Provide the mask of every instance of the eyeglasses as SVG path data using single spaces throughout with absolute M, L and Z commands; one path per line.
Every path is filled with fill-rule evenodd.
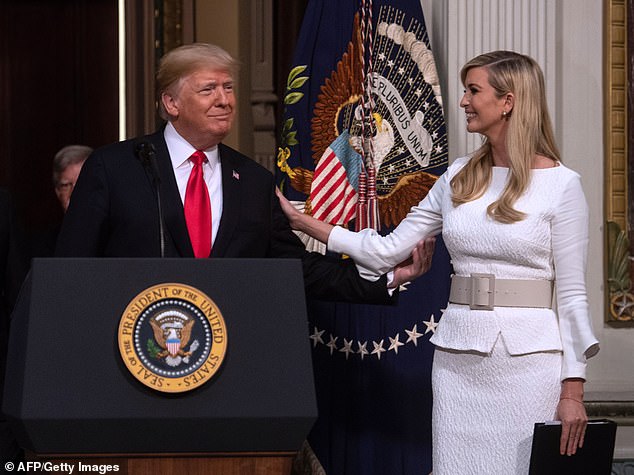
M 65 191 L 69 192 L 73 190 L 74 186 L 74 182 L 60 182 L 55 185 L 55 189 L 59 191 Z

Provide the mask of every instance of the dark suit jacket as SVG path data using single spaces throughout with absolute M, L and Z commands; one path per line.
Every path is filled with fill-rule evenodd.
M 96 150 L 84 164 L 75 188 L 57 242 L 56 257 L 160 257 L 159 214 L 155 187 L 152 181 L 150 168 L 144 165 L 135 152 L 139 143 L 146 142 L 153 145 L 160 178 L 160 193 L 165 227 L 165 257 L 194 257 L 187 230 L 182 202 L 178 190 L 162 129 L 154 134 L 106 146 Z M 274 193 L 274 179 L 272 173 L 238 152 L 220 143 L 219 152 L 222 167 L 223 211 L 211 258 L 254 258 L 301 258 L 303 265 L 307 296 L 321 299 L 388 303 L 392 301 L 387 292 L 385 275 L 373 284 L 359 277 L 353 262 L 306 252 L 302 243 L 292 231 Z

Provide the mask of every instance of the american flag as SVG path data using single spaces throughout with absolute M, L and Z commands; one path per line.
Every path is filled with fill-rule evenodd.
M 349 135 L 347 131 L 343 131 L 331 144 L 325 151 L 322 157 L 316 166 L 311 187 L 310 198 L 313 217 L 334 225 L 346 224 L 355 217 L 355 210 L 357 201 L 358 179 L 361 169 L 362 157 L 349 145 Z

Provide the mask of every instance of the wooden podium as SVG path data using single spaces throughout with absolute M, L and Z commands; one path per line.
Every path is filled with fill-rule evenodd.
M 49 461 L 55 464 L 68 463 L 75 465 L 74 473 L 80 473 L 77 468 L 80 462 L 85 465 L 95 465 L 102 468 L 108 466 L 112 467 L 117 466 L 118 470 L 110 470 L 105 473 L 122 473 L 128 475 L 210 475 L 291 475 L 292 463 L 295 453 L 240 453 L 238 454 L 166 454 L 154 455 L 148 454 L 131 456 L 130 454 L 111 454 L 107 457 L 95 455 L 89 457 L 85 455 L 43 456 L 29 454 L 27 459 L 42 462 Z
M 293 456 L 300 448 L 317 415 L 301 268 L 298 260 L 243 259 L 35 259 L 12 318 L 3 409 L 19 442 L 33 460 L 62 460 L 77 463 L 125 465 L 130 474 L 160 473 L 267 474 L 290 473 Z M 146 289 L 159 284 L 183 284 L 200 290 L 216 304 L 226 323 L 227 347 L 223 363 L 210 380 L 190 392 L 162 393 L 139 382 L 124 364 L 117 341 L 120 320 L 129 303 Z

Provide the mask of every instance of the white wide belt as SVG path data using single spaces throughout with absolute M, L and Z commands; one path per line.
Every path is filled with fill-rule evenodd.
M 464 276 L 452 275 L 449 302 L 458 304 L 469 305 L 472 310 L 492 310 L 495 306 L 511 307 L 552 308 L 552 281 L 540 280 L 497 279 L 491 274 L 474 274 L 470 276 Z

